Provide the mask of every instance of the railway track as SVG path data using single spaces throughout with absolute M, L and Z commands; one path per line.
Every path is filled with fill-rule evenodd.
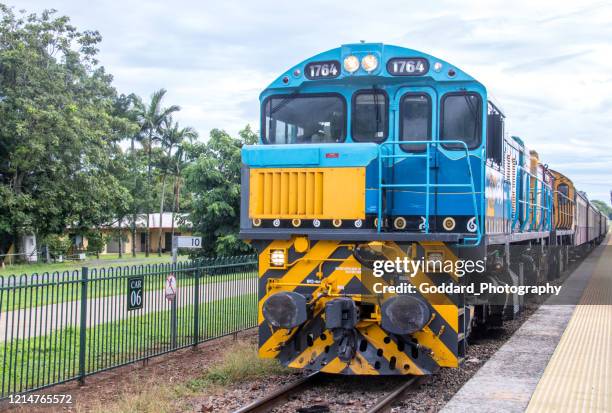
M 269 412 L 280 405 L 309 387 L 313 386 L 323 375 L 317 372 L 309 375 L 295 382 L 282 387 L 269 395 L 237 410 L 233 413 L 260 413 Z M 398 386 L 391 392 L 377 400 L 376 404 L 367 410 L 367 413 L 383 413 L 390 412 L 393 404 L 402 400 L 421 380 L 422 376 L 414 376 L 409 379 Z M 320 411 L 328 411 L 324 405 Z M 316 411 L 312 407 L 307 409 L 309 411 Z
M 295 382 L 282 387 L 271 394 L 235 411 L 234 413 L 259 413 L 268 412 L 282 403 L 286 401 L 293 395 L 314 384 L 321 375 L 319 372 L 315 372 Z
M 383 413 L 390 412 L 393 404 L 402 400 L 406 396 L 409 391 L 413 390 L 416 385 L 421 382 L 422 376 L 412 376 L 410 379 L 400 385 L 393 391 L 387 395 L 379 399 L 375 405 L 371 408 L 367 410 L 367 413 Z

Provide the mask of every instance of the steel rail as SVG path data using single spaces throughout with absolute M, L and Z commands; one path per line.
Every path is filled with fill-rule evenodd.
M 282 403 L 286 401 L 294 394 L 311 385 L 322 373 L 315 372 L 294 382 L 284 386 L 271 394 L 237 410 L 233 413 L 253 413 L 268 412 Z
M 421 380 L 422 376 L 414 376 L 399 386 L 395 390 L 378 400 L 376 404 L 366 412 L 369 413 L 382 413 L 391 411 L 392 404 L 401 400 L 405 397 L 407 391 L 412 388 L 415 384 Z

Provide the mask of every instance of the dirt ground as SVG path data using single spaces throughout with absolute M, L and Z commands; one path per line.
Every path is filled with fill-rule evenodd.
M 200 377 L 214 363 L 219 361 L 223 353 L 220 349 L 231 347 L 236 340 L 233 335 L 201 344 L 194 348 L 187 348 L 161 356 L 153 358 L 145 362 L 140 362 L 93 375 L 86 378 L 84 386 L 75 381 L 45 389 L 34 393 L 44 395 L 72 395 L 72 403 L 61 405 L 12 405 L 5 401 L 0 404 L 0 411 L 15 412 L 74 412 L 105 411 L 107 406 L 115 404 L 123 398 L 160 386 L 169 386 L 181 384 Z M 241 340 L 252 341 L 256 340 L 256 329 L 238 334 L 237 338 Z M 175 410 L 182 410 L 178 403 Z M 216 389 L 210 389 L 213 394 Z

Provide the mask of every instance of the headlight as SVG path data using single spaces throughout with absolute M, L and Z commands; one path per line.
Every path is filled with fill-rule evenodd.
M 371 72 L 375 70 L 377 68 L 378 64 L 378 60 L 376 56 L 369 54 L 371 55 L 367 55 L 362 59 L 361 64 L 363 69 L 367 72 Z
M 277 250 L 271 250 L 270 253 L 270 264 L 275 267 L 285 267 L 286 263 L 286 257 L 285 250 L 279 249 L 275 249 Z
M 381 327 L 389 333 L 401 335 L 411 334 L 420 330 L 428 323 L 431 317 L 431 312 L 427 303 L 423 300 L 414 296 L 402 295 L 398 295 L 390 298 L 384 301 L 381 307 Z
M 344 69 L 350 73 L 353 73 L 359 69 L 359 61 L 357 57 L 353 55 L 350 55 L 344 59 Z
M 307 317 L 307 309 L 305 297 L 300 294 L 293 292 L 282 291 L 271 295 L 263 304 L 262 312 L 265 319 L 273 326 L 279 328 L 290 329 L 298 326 L 305 322 Z

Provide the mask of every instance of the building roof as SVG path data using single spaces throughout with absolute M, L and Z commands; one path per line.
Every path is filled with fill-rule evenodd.
M 187 219 L 189 214 L 179 213 L 174 213 L 174 228 L 183 227 L 192 227 L 192 223 Z M 172 226 L 172 212 L 163 212 L 161 218 L 161 228 L 166 228 L 170 229 Z M 151 229 L 160 228 L 160 213 L 153 213 L 149 215 L 149 224 Z M 138 214 L 136 220 L 136 228 L 146 228 L 147 224 L 147 214 Z M 132 226 L 132 214 L 124 218 L 121 223 L 121 227 L 128 228 Z M 111 223 L 101 226 L 105 228 L 118 228 L 120 225 L 119 220 L 116 220 Z

